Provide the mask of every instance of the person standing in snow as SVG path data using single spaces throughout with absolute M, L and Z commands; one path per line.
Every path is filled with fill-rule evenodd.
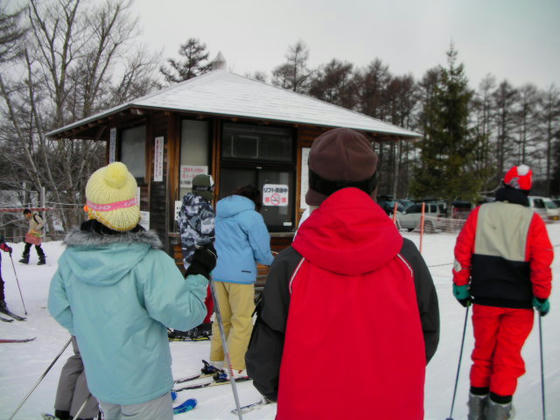
M 245 355 L 251 334 L 253 324 L 252 317 L 254 310 L 254 285 L 257 275 L 256 262 L 265 265 L 270 265 L 274 259 L 270 247 L 270 236 L 263 218 L 259 211 L 261 206 L 260 192 L 255 186 L 247 185 L 236 190 L 233 194 L 218 201 L 215 226 L 216 234 L 215 246 L 218 257 L 218 262 L 212 274 L 216 291 L 217 299 L 221 313 L 233 370 L 236 377 L 245 376 Z M 210 356 L 211 361 L 220 367 L 224 360 L 223 346 L 218 327 L 214 322 Z
M 42 265 L 46 264 L 46 257 L 42 248 L 41 247 L 44 225 L 44 221 L 39 214 L 26 208 L 23 212 L 24 217 L 29 221 L 29 229 L 25 237 L 25 245 L 22 257 L 19 261 L 20 263 L 29 264 L 30 250 L 31 246 L 34 245 L 39 259 L 37 265 Z
M 72 345 L 74 354 L 68 358 L 61 371 L 58 384 L 55 401 L 55 417 L 59 420 L 92 420 L 98 416 L 99 410 L 99 404 L 95 397 L 90 393 L 85 374 L 83 363 L 75 337 L 72 337 Z M 82 410 L 79 418 L 75 418 L 75 416 L 85 402 L 85 405 Z
M 472 358 L 473 362 L 470 373 L 469 420 L 493 420 L 510 418 L 512 409 L 512 397 L 516 390 L 518 378 L 526 372 L 521 350 L 532 329 L 534 318 L 533 305 L 542 317 L 550 310 L 549 299 L 552 276 L 550 266 L 553 259 L 553 249 L 544 222 L 540 216 L 529 208 L 528 196 L 532 186 L 532 170 L 524 164 L 511 168 L 505 175 L 502 187 L 496 191 L 496 201 L 479 206 L 471 212 L 456 241 L 453 274 L 453 294 L 464 307 L 474 302 L 472 318 L 475 342 Z
M 172 384 L 171 357 L 166 327 L 183 330 L 188 330 L 199 324 L 206 315 L 205 299 L 209 273 L 215 265 L 215 255 L 203 247 L 196 252 L 185 279 L 172 259 L 161 248 L 161 242 L 154 232 L 146 231 L 139 225 L 140 215 L 136 181 L 123 163 L 115 162 L 96 170 L 87 181 L 86 190 L 88 220 L 65 237 L 66 248 L 58 262 L 58 269 L 51 281 L 48 302 L 49 313 L 76 338 L 84 365 L 89 389 L 99 401 L 105 420 L 133 420 L 148 419 L 169 420 L 173 418 L 171 395 Z
M 269 399 L 277 402 L 277 420 L 310 419 L 373 418 L 399 420 L 418 420 L 423 418 L 425 369 L 427 363 L 435 353 L 439 339 L 439 315 L 437 295 L 431 276 L 422 257 L 412 242 L 402 237 L 391 220 L 376 202 L 376 175 L 378 158 L 365 135 L 350 129 L 338 128 L 327 131 L 314 140 L 309 155 L 309 189 L 305 198 L 312 211 L 291 245 L 279 254 L 270 269 L 246 358 L 248 373 L 259 392 Z
M 178 220 L 183 258 L 183 264 L 186 271 L 189 268 L 198 245 L 212 245 L 214 241 L 215 212 L 212 206 L 212 202 L 214 198 L 214 182 L 211 175 L 201 174 L 194 177 L 192 184 L 192 192 L 186 194 L 183 198 Z M 202 324 L 189 331 L 185 332 L 175 330 L 169 333 L 169 338 L 182 337 L 189 337 L 193 339 L 201 339 L 210 337 L 212 329 L 211 317 L 213 313 L 214 306 L 210 286 L 208 286 L 205 303 L 207 310 L 207 314 Z
M 2 276 L 2 268 L 1 264 L 2 260 L 1 255 L 0 253 L 0 311 L 5 310 L 7 309 L 7 305 L 5 301 L 5 285 Z M 11 258 L 12 251 L 12 248 L 7 245 L 2 234 L 0 234 L 0 249 L 5 252 L 9 253 Z

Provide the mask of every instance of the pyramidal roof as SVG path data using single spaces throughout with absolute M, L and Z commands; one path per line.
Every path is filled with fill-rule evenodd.
M 329 127 L 345 127 L 369 132 L 408 138 L 419 138 L 420 134 L 399 127 L 351 110 L 319 100 L 315 98 L 277 87 L 223 70 L 215 70 L 99 113 L 48 133 L 51 136 L 103 117 L 116 113 L 128 108 L 141 108 L 202 113 L 220 116 L 236 117 L 292 123 L 315 125 Z

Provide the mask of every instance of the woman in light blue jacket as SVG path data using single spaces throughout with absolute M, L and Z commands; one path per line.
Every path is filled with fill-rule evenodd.
M 58 260 L 58 269 L 51 282 L 48 303 L 48 309 L 52 316 L 76 338 L 80 349 L 90 391 L 100 402 L 105 420 L 144 419 L 173 420 L 173 413 L 170 393 L 173 383 L 170 352 L 166 327 L 187 331 L 202 322 L 206 314 L 205 299 L 209 272 L 215 265 L 204 260 L 207 270 L 200 270 L 201 264 L 193 264 L 197 269 L 185 279 L 172 259 L 161 249 L 161 243 L 155 232 L 145 231 L 138 223 L 140 215 L 136 198 L 136 182 L 123 164 L 118 162 L 100 169 L 91 176 L 86 189 L 88 220 L 65 237 L 66 249 Z
M 238 189 L 233 195 L 224 198 L 217 203 L 215 226 L 215 246 L 218 256 L 217 266 L 212 273 L 215 283 L 217 298 L 221 312 L 233 370 L 240 376 L 245 376 L 245 357 L 252 329 L 252 316 L 254 309 L 254 285 L 257 275 L 257 262 L 264 265 L 270 265 L 274 258 L 270 249 L 270 236 L 262 216 L 258 211 L 260 207 L 260 192 L 256 187 L 249 185 Z M 210 358 L 219 366 L 224 360 L 223 347 L 218 327 L 214 322 Z

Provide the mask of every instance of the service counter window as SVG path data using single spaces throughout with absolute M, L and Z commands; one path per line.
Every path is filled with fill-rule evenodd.
M 132 174 L 140 183 L 144 183 L 146 175 L 146 129 L 144 125 L 132 128 L 122 130 L 120 146 L 120 161 L 124 163 Z
M 295 199 L 295 157 L 294 148 L 295 140 L 294 131 L 289 128 L 254 126 L 246 124 L 224 123 L 222 139 L 220 185 L 220 198 L 231 194 L 235 189 L 248 184 L 254 184 L 260 189 L 262 198 L 262 207 L 261 212 L 268 227 L 271 232 L 292 231 L 295 227 L 294 203 Z
M 182 120 L 181 137 L 180 177 L 180 195 L 179 200 L 181 200 L 185 194 L 191 191 L 192 187 L 192 180 L 196 175 L 201 174 L 211 173 L 209 166 L 210 157 L 209 134 L 209 125 L 207 121 Z

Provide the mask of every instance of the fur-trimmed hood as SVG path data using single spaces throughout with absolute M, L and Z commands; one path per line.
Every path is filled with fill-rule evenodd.
M 139 264 L 150 253 L 162 246 L 157 234 L 152 231 L 141 231 L 110 234 L 103 234 L 98 232 L 75 228 L 67 235 L 64 242 L 68 247 L 59 260 L 59 269 L 69 269 L 79 281 L 96 286 L 109 286 L 118 282 Z
M 64 244 L 68 246 L 100 246 L 118 243 L 143 243 L 149 245 L 153 248 L 158 249 L 162 249 L 162 244 L 157 234 L 153 231 L 126 232 L 113 234 L 114 235 L 101 234 L 94 231 L 84 231 L 77 227 L 75 227 L 67 234 L 64 240 Z

